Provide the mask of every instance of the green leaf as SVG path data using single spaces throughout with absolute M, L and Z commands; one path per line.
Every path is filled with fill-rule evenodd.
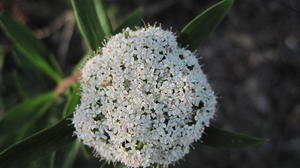
M 105 160 L 101 162 L 100 168 L 127 168 L 127 166 L 125 164 L 118 162 L 111 163 L 110 161 L 110 163 Z
M 214 127 L 211 126 L 211 127 L 206 128 L 202 138 L 202 144 L 214 147 L 218 147 L 235 148 L 253 146 L 258 145 L 267 141 L 266 139 L 249 136 L 244 134 L 231 132 L 227 131 Z
M 158 164 L 154 164 L 153 167 L 154 168 L 163 168 L 163 165 Z
M 62 79 L 61 71 L 58 65 L 53 56 L 38 39 L 36 39 L 30 30 L 24 25 L 16 21 L 10 17 L 4 14 L 0 14 L 0 25 L 4 31 L 7 36 L 12 40 L 16 47 L 33 65 L 37 67 L 42 71 L 58 82 Z M 49 60 L 52 64 L 52 66 L 50 66 L 46 60 L 44 60 L 48 58 Z
M 79 102 L 80 98 L 80 84 L 78 83 L 74 83 L 76 84 L 72 86 L 71 94 L 69 95 L 68 96 L 67 104 L 66 104 L 63 114 L 65 116 L 72 114 L 75 110 L 76 106 Z
M 55 168 L 55 162 L 56 152 L 52 152 L 51 156 L 50 157 L 50 161 L 49 168 Z
M 77 24 L 81 33 L 86 41 L 88 45 L 91 50 L 95 50 L 99 47 L 100 47 L 102 43 L 101 43 L 104 38 L 104 31 L 103 31 L 99 21 L 98 18 L 93 1 L 91 0 L 71 0 L 72 5 Z
M 72 148 L 69 151 L 65 159 L 64 158 L 64 162 L 62 168 L 72 168 L 77 155 L 79 151 L 80 145 L 81 145 L 79 140 L 77 140 L 73 143 L 75 144 L 72 144 Z
M 5 115 L 0 121 L 0 129 L 2 133 L 6 130 L 16 131 L 18 129 L 22 128 L 22 126 L 35 118 L 39 117 L 44 112 L 43 108 L 36 113 L 35 110 L 36 110 L 43 104 L 53 100 L 56 96 L 57 95 L 53 92 L 47 92 L 32 98 L 27 99 L 25 100 L 21 103 L 5 113 Z
M 87 159 L 91 159 L 92 152 L 89 152 L 87 146 L 82 145 L 81 144 L 80 149 L 84 158 Z
M 222 20 L 232 6 L 234 1 L 235 0 L 224 0 L 212 6 L 203 12 L 186 25 L 181 31 L 181 33 L 177 40 L 181 44 L 188 47 L 189 49 L 194 50 L 198 48 L 204 41 L 208 39 L 210 34 L 214 31 L 217 26 Z
M 28 59 L 15 47 L 13 48 L 12 55 L 13 57 L 18 66 L 21 68 L 20 71 L 16 71 L 16 77 L 19 77 L 15 81 L 20 84 L 19 85 L 23 87 L 25 92 L 26 92 L 28 97 L 35 95 L 35 93 L 39 93 L 48 89 L 49 85 L 49 81 L 45 80 L 43 72 L 40 71 L 37 67 L 33 66 L 32 65 Z
M 17 138 L 16 140 L 18 141 L 32 134 L 36 125 L 37 120 L 40 119 L 51 106 L 53 104 L 54 98 L 53 99 L 46 101 L 41 104 L 36 111 L 34 110 L 31 111 L 36 113 L 32 114 L 30 119 L 24 120 L 23 118 L 23 121 L 27 123 L 23 123 L 21 124 L 23 125 L 19 125 L 19 127 L 14 130 L 17 131 Z
M 73 141 L 76 138 L 72 135 L 74 131 L 70 118 L 66 118 L 53 126 L 43 130 L 13 145 L 0 153 L 0 167 L 11 167 L 14 165 L 18 165 L 22 163 L 29 162 L 48 155 Z
M 112 32 L 112 26 L 107 14 L 107 11 L 104 5 L 103 0 L 93 0 L 94 2 L 94 3 L 96 10 L 98 18 L 102 27 L 104 31 L 107 36 L 111 36 Z
M 117 163 L 115 167 L 116 168 L 127 168 L 127 166 L 125 164 L 121 163 Z
M 114 34 L 116 34 L 122 32 L 122 30 L 128 27 L 132 29 L 133 28 L 136 26 L 139 26 L 141 22 L 142 18 L 144 14 L 144 9 L 140 7 L 140 8 L 135 9 L 132 13 L 127 16 L 116 29 L 114 32 Z
M 22 98 L 27 98 L 29 97 L 29 93 L 28 93 L 27 89 L 24 88 L 22 82 L 21 84 L 22 79 L 21 79 L 16 71 L 15 71 L 13 75 L 15 80 L 13 81 L 15 81 L 14 85 L 15 83 L 17 93 L 18 93 L 20 94 Z
M 4 63 L 5 53 L 4 46 L 2 45 L 0 45 L 0 71 L 1 73 Z

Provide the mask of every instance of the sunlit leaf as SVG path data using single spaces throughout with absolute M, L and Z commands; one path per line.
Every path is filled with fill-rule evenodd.
M 25 162 L 29 162 L 36 159 L 47 156 L 51 153 L 72 142 L 75 138 L 73 135 L 74 129 L 71 122 L 70 118 L 65 118 L 53 126 L 45 129 L 27 138 L 8 148 L 0 153 L 0 167 L 12 167 L 13 165 L 17 165 L 21 164 Z
M 206 128 L 202 138 L 202 144 L 214 147 L 221 147 L 232 148 L 245 147 L 258 145 L 267 141 L 266 139 L 254 137 L 247 135 L 244 134 L 231 132 L 227 131 L 211 126 L 211 127 Z
M 53 56 L 44 46 L 39 40 L 35 38 L 30 30 L 24 25 L 16 21 L 10 17 L 4 14 L 0 14 L 0 25 L 4 31 L 7 36 L 12 40 L 14 44 L 18 49 L 30 62 L 52 78 L 56 81 L 59 82 L 62 78 L 61 72 L 59 67 Z M 52 64 L 51 66 L 47 61 L 46 61 L 47 57 Z
M 72 5 L 74 13 L 77 23 L 78 26 L 82 35 L 86 41 L 88 45 L 91 50 L 95 50 L 99 47 L 100 47 L 102 43 L 101 43 L 105 35 L 103 30 L 98 19 L 94 4 L 92 0 L 71 0 Z
M 201 44 L 209 38 L 209 36 L 215 29 L 222 20 L 229 10 L 233 4 L 234 0 L 222 0 L 222 1 L 212 6 L 200 14 L 196 17 L 183 28 L 179 37 L 178 38 L 178 42 L 184 46 L 187 46 L 189 49 L 194 50 L 198 48 Z
M 106 35 L 109 36 L 112 34 L 112 26 L 107 14 L 107 10 L 104 5 L 103 0 L 93 0 L 94 2 L 94 3 L 98 17 L 98 18 L 103 29 Z
M 127 16 L 116 29 L 114 32 L 114 34 L 116 34 L 120 32 L 124 29 L 128 27 L 130 28 L 134 28 L 135 26 L 139 26 L 141 24 L 142 18 L 144 14 L 144 9 L 140 7 L 140 8 L 135 9 L 132 13 Z

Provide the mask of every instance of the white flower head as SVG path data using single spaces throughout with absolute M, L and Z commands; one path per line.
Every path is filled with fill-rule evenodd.
M 179 47 L 176 41 L 176 37 L 172 32 L 149 26 L 135 31 L 128 29 L 110 38 L 102 49 L 101 54 L 96 54 L 86 62 L 82 69 L 81 87 L 82 85 L 81 102 L 74 114 L 73 123 L 76 130 L 75 134 L 87 145 L 93 148 L 98 156 L 112 162 L 121 162 L 131 167 L 146 167 L 155 164 L 167 165 L 173 163 L 182 158 L 188 153 L 191 143 L 200 139 L 205 127 L 209 126 L 210 120 L 214 117 L 216 98 L 194 54 L 189 50 Z

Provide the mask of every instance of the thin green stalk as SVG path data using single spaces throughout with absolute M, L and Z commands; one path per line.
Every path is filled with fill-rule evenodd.
M 50 159 L 50 163 L 49 168 L 55 168 L 55 160 L 56 152 L 52 152 Z

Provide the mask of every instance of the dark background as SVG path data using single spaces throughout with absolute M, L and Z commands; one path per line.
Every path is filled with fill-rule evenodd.
M 175 167 L 196 168 L 202 167 L 207 168 L 263 168 L 268 167 L 277 168 L 300 168 L 300 34 L 300 0 L 237 0 L 229 14 L 224 20 L 210 39 L 198 52 L 201 58 L 200 60 L 212 86 L 219 97 L 218 113 L 214 123 L 224 128 L 266 138 L 271 141 L 260 146 L 243 149 L 217 149 L 194 144 L 195 148 Z M 66 74 L 70 73 L 72 68 L 86 51 L 71 13 L 71 8 L 68 0 L 0 0 L 0 9 L 8 12 L 19 20 L 27 24 L 36 34 L 56 55 Z M 109 14 L 117 17 L 111 17 L 114 25 L 136 7 L 141 6 L 145 8 L 144 22 L 153 24 L 156 22 L 161 23 L 164 28 L 173 27 L 173 31 L 177 32 L 194 17 L 206 8 L 218 1 L 214 0 L 140 0 L 133 1 L 124 0 L 112 0 L 106 1 L 109 8 Z M 0 32 L 1 55 L 0 64 L 0 94 L 7 100 L 1 100 L 0 114 L 5 110 L 22 99 L 16 90 L 14 74 L 18 71 L 15 61 L 11 56 L 11 42 Z M 84 167 L 78 158 L 77 167 Z M 38 88 L 31 93 L 39 93 Z

